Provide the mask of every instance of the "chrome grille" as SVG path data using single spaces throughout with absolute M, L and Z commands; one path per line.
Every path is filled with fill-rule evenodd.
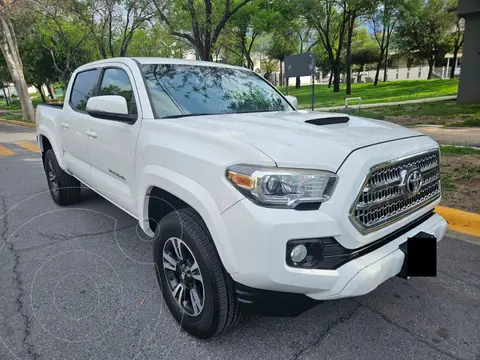
M 372 167 L 361 188 L 359 194 L 350 211 L 350 219 L 361 233 L 368 233 L 388 224 L 435 200 L 440 197 L 440 185 L 439 154 L 438 150 L 431 150 L 426 152 L 384 163 Z M 420 172 L 420 188 L 417 189 L 412 175 L 415 171 L 417 176 Z

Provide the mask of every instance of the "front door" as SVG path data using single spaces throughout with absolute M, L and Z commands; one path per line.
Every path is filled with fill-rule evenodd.
M 86 112 L 86 103 L 93 92 L 100 72 L 99 69 L 92 69 L 77 73 L 70 94 L 68 94 L 67 105 L 63 107 L 62 117 L 59 125 L 62 132 L 62 145 L 64 152 L 64 159 L 68 170 L 83 182 L 88 183 L 90 169 L 90 165 L 87 150 L 86 122 L 90 117 Z
M 89 185 L 132 215 L 136 215 L 136 207 L 134 183 L 134 175 L 136 143 L 141 123 L 141 112 L 137 104 L 138 94 L 133 88 L 131 80 L 133 76 L 127 65 L 114 63 L 103 69 L 100 75 L 100 83 L 98 95 L 119 95 L 126 98 L 130 114 L 137 115 L 137 120 L 132 124 L 126 122 L 89 117 L 86 123 L 87 143 L 88 154 L 91 167 Z

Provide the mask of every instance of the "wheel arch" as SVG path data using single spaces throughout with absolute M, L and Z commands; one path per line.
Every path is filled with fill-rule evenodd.
M 60 147 L 55 141 L 55 137 L 51 130 L 45 126 L 40 125 L 38 132 L 38 144 L 43 158 L 47 150 L 51 149 L 54 153 L 58 163 L 60 167 L 64 170 L 66 169 L 63 157 L 63 154 Z
M 164 203 L 168 208 L 167 213 L 160 213 L 160 216 L 164 216 L 175 209 L 188 207 L 196 211 L 203 221 L 208 229 L 213 240 L 213 244 L 217 250 L 223 265 L 229 274 L 238 272 L 235 256 L 220 212 L 213 198 L 209 192 L 199 184 L 183 175 L 162 167 L 156 166 L 147 166 L 146 170 L 140 182 L 138 194 L 141 194 L 142 198 L 138 202 L 138 219 L 141 227 L 148 235 L 153 236 L 154 231 L 151 226 L 157 219 L 152 220 L 155 215 L 155 206 L 160 202 Z M 154 214 L 150 213 L 154 210 Z

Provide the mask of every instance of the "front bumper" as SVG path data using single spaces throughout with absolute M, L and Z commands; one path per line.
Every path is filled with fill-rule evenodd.
M 447 224 L 443 218 L 435 214 L 382 246 L 359 257 L 353 259 L 333 270 L 295 268 L 287 266 L 285 259 L 286 244 L 289 240 L 302 238 L 335 237 L 343 234 L 341 227 L 331 216 L 321 211 L 289 211 L 274 209 L 261 208 L 244 199 L 222 214 L 239 267 L 239 272 L 230 275 L 236 282 L 257 289 L 304 294 L 315 300 L 324 300 L 363 295 L 373 290 L 387 279 L 397 275 L 402 267 L 404 255 L 399 246 L 417 233 L 424 232 L 435 236 L 439 242 L 444 236 Z M 402 221 L 409 223 L 432 210 L 434 204 L 420 210 Z

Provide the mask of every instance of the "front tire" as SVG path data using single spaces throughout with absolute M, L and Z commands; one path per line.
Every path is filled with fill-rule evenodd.
M 232 327 L 238 319 L 239 309 L 236 299 L 233 281 L 224 270 L 208 230 L 200 216 L 192 209 L 187 208 L 170 213 L 159 222 L 155 232 L 154 259 L 157 276 L 165 301 L 173 316 L 183 329 L 193 336 L 200 338 L 208 338 L 218 335 Z
M 80 198 L 81 186 L 78 180 L 61 169 L 54 154 L 53 150 L 49 149 L 45 154 L 44 159 L 44 167 L 47 178 L 47 180 L 51 195 L 55 203 L 62 206 L 69 205 L 78 202 Z

